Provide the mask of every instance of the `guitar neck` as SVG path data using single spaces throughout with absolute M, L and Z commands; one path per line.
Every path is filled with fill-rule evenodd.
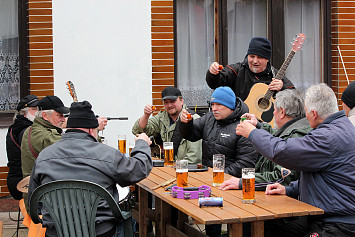
M 284 76 L 288 67 L 294 56 L 296 52 L 292 50 L 291 50 L 289 54 L 283 63 L 280 69 L 277 73 L 275 77 L 273 78 L 281 80 Z M 274 92 L 268 89 L 265 95 L 266 98 L 269 99 L 270 99 L 273 93 Z

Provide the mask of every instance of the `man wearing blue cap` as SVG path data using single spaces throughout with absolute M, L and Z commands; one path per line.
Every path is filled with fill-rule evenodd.
M 183 110 L 180 116 L 180 120 L 178 124 L 181 136 L 190 141 L 196 141 L 202 138 L 202 163 L 213 168 L 213 160 L 212 158 L 214 154 L 225 154 L 225 168 L 224 172 L 236 177 L 241 177 L 241 172 L 242 168 L 254 168 L 258 155 L 249 141 L 243 137 L 235 134 L 235 128 L 240 122 L 240 118 L 243 114 L 248 112 L 248 108 L 244 102 L 239 98 L 237 98 L 231 88 L 227 87 L 218 87 L 211 96 L 212 111 L 197 119 L 191 118 L 187 119 L 187 111 Z M 206 234 L 210 236 L 220 236 L 221 232 L 221 225 L 206 225 Z
M 253 37 L 250 42 L 246 57 L 243 62 L 227 65 L 221 70 L 219 69 L 219 65 L 216 61 L 212 63 L 206 75 L 206 82 L 211 89 L 215 89 L 221 86 L 227 86 L 231 88 L 238 97 L 245 101 L 249 94 L 250 90 L 255 83 L 264 83 L 268 85 L 270 90 L 274 91 L 278 91 L 286 89 L 295 88 L 291 81 L 284 77 L 280 80 L 273 78 L 276 76 L 277 70 L 271 66 L 270 61 L 272 51 L 271 50 L 271 44 L 268 39 L 261 37 Z

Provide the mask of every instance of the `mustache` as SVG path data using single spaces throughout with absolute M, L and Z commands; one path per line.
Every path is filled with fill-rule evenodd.
M 220 114 L 220 112 L 218 111 L 213 111 L 213 114 Z

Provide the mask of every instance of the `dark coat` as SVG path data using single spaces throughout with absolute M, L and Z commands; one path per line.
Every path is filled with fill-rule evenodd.
M 21 143 L 23 134 L 27 127 L 31 126 L 32 122 L 22 115 L 17 115 L 14 123 L 9 127 L 8 132 L 6 138 L 6 148 L 8 160 L 8 164 L 9 170 L 7 178 L 7 184 L 9 191 L 11 195 L 14 199 L 18 200 L 22 199 L 22 193 L 17 190 L 17 185 L 23 178 L 21 166 Z
M 226 118 L 221 120 L 216 120 L 212 112 L 210 112 L 198 119 L 194 119 L 190 122 L 186 124 L 179 121 L 179 127 L 181 136 L 186 139 L 192 141 L 196 141 L 202 138 L 202 160 L 203 164 L 212 167 L 213 163 L 213 154 L 225 154 L 225 173 L 238 177 L 241 177 L 241 169 L 247 167 L 254 167 L 257 159 L 257 154 L 250 142 L 245 138 L 236 134 L 235 130 L 240 121 L 240 117 L 245 113 L 248 112 L 248 108 L 245 103 L 241 101 L 241 99 L 237 98 L 236 108 L 232 114 Z
M 245 101 L 249 94 L 250 90 L 255 83 L 264 83 L 268 85 L 271 83 L 273 77 L 275 77 L 278 71 L 272 67 L 270 63 L 267 64 L 267 68 L 261 73 L 254 73 L 249 69 L 247 57 L 246 57 L 243 62 L 229 65 L 225 66 L 221 72 L 216 75 L 211 74 L 208 69 L 206 76 L 206 81 L 208 85 L 211 89 L 215 89 L 221 86 L 227 86 L 231 88 L 235 92 L 236 96 L 240 98 Z M 283 86 L 282 90 L 287 89 L 294 88 L 294 86 L 290 80 L 283 76 Z M 274 75 L 273 70 L 275 73 Z

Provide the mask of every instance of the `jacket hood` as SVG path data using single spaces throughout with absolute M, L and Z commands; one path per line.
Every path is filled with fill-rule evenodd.
M 271 67 L 270 60 L 267 64 L 266 68 L 263 72 L 257 73 L 252 72 L 249 67 L 248 61 L 248 57 L 247 56 L 249 55 L 246 55 L 246 56 L 243 62 L 242 63 L 243 66 L 247 68 L 247 69 L 258 77 L 261 76 L 265 75 L 271 72 Z
M 227 124 L 229 124 L 235 122 L 235 121 L 240 119 L 240 118 L 244 113 L 248 113 L 249 111 L 249 109 L 247 105 L 238 97 L 236 99 L 236 107 L 232 114 L 230 114 L 227 118 L 219 120 L 218 119 L 218 123 Z

